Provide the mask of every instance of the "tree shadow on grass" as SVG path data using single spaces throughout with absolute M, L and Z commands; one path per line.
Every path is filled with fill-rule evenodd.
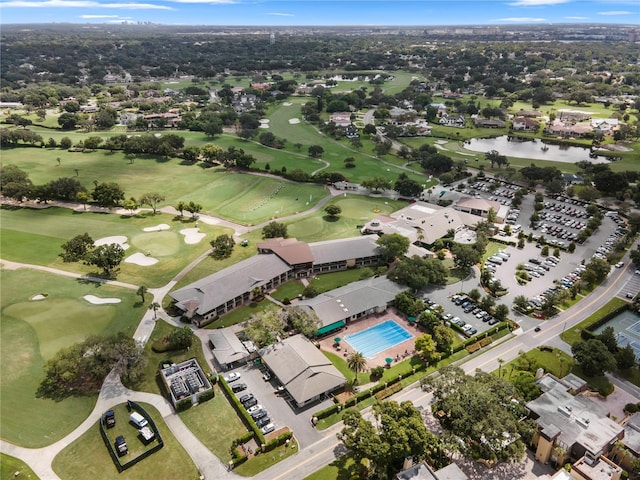
M 335 216 L 325 215 L 322 217 L 324 221 L 331 222 L 337 222 L 340 218 L 339 216 Z

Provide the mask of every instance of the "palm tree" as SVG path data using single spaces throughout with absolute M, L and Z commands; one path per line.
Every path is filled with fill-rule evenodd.
M 149 310 L 153 310 L 154 314 L 154 319 L 158 318 L 157 317 L 157 310 L 161 308 L 160 304 L 156 302 L 152 302 L 149 306 Z
M 137 291 L 136 294 L 140 296 L 141 298 L 142 303 L 146 302 L 145 301 L 145 295 L 148 291 L 148 288 L 145 286 L 140 286 Z
M 505 362 L 504 359 L 500 358 L 498 358 L 497 361 L 499 364 L 499 376 L 501 379 L 502 375 L 501 372 L 502 364 Z
M 347 359 L 347 365 L 349 369 L 355 372 L 354 384 L 358 383 L 357 382 L 357 376 L 359 372 L 363 371 L 366 366 L 367 362 L 365 358 L 362 353 L 356 351 L 351 353 Z

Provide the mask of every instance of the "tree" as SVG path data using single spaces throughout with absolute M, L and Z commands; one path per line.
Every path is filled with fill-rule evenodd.
M 89 251 L 93 247 L 94 241 L 89 234 L 85 232 L 84 234 L 78 235 L 61 245 L 63 252 L 58 255 L 66 262 L 73 262 L 82 260 Z
M 185 209 L 186 210 L 187 205 L 185 202 L 181 201 L 179 201 L 175 206 L 174 208 L 178 211 L 181 218 L 183 217 L 183 213 Z
M 573 344 L 571 349 L 574 357 L 579 364 L 585 375 L 591 377 L 604 375 L 605 372 L 611 371 L 616 368 L 616 361 L 614 355 L 609 351 L 604 343 L 597 339 L 589 339 L 591 340 L 577 342 Z
M 446 456 L 437 437 L 428 430 L 418 409 L 408 400 L 401 403 L 393 402 L 377 403 L 373 405 L 373 421 L 365 420 L 357 409 L 348 409 L 343 416 L 344 428 L 337 434 L 338 438 L 351 453 L 357 466 L 358 477 L 363 478 L 391 478 L 400 470 L 405 459 L 410 457 L 415 461 L 425 460 L 436 469 L 446 465 Z
M 451 248 L 454 259 L 454 264 L 463 271 L 464 275 L 468 274 L 472 266 L 477 264 L 480 262 L 482 255 L 473 245 L 469 245 L 454 243 Z
M 295 331 L 303 334 L 308 338 L 315 336 L 321 324 L 320 320 L 315 313 L 311 310 L 308 311 L 298 307 L 292 306 L 285 306 L 281 313 L 287 324 Z
M 107 337 L 91 336 L 84 341 L 58 351 L 44 366 L 45 378 L 37 389 L 36 397 L 50 398 L 59 401 L 72 396 L 92 395 L 98 393 L 107 375 L 113 370 L 129 383 L 134 383 L 142 378 L 144 371 L 145 363 L 142 349 L 133 338 L 121 332 Z
M 480 299 L 481 298 L 481 294 L 479 290 L 475 288 L 468 292 L 468 296 L 472 301 L 477 303 Z
M 88 201 L 89 201 L 89 194 L 85 191 L 79 191 L 76 195 L 76 200 L 81 203 L 83 204 L 83 209 L 86 210 L 86 206 Z
M 33 187 L 32 183 L 27 172 L 14 165 L 0 165 L 0 193 L 6 196 L 14 199 L 20 201 L 25 197 L 28 198 Z
M 490 151 L 485 153 L 485 159 L 491 163 L 491 168 L 494 168 L 494 164 L 496 164 L 497 163 L 499 167 L 507 163 L 508 161 L 506 156 L 502 155 L 497 151 L 496 150 L 492 150 Z
M 330 204 L 326 206 L 324 210 L 331 219 L 335 219 L 341 214 L 342 210 L 340 206 L 334 204 Z
M 116 182 L 108 182 L 106 183 L 101 183 L 96 185 L 92 194 L 93 199 L 98 205 L 109 208 L 119 205 L 121 201 L 123 201 L 125 197 L 124 192 Z
M 363 131 L 364 134 L 371 135 L 376 134 L 376 130 L 377 132 L 375 125 L 371 124 L 368 124 L 364 126 Z
M 403 172 L 399 176 L 394 185 L 394 190 L 398 192 L 401 196 L 408 197 L 419 197 L 423 190 L 422 185 L 418 182 L 409 178 L 408 178 L 407 174 Z
M 285 224 L 273 221 L 268 224 L 262 229 L 262 239 L 275 238 L 287 238 L 287 225 Z
M 192 218 L 193 219 L 197 218 L 197 214 L 202 210 L 202 205 L 194 202 L 193 201 L 189 201 L 189 203 L 185 205 L 185 210 L 191 214 Z
M 438 358 L 437 345 L 433 338 L 430 334 L 426 333 L 419 337 L 415 339 L 415 349 L 428 364 L 434 360 Z
M 500 304 L 496 306 L 494 316 L 500 320 L 504 321 L 506 318 L 509 312 L 509 308 L 505 305 L 504 304 Z
M 213 144 L 204 144 L 200 149 L 200 155 L 206 163 L 218 163 L 222 161 L 224 150 L 217 145 Z
M 395 259 L 405 255 L 408 250 L 410 243 L 408 238 L 400 234 L 394 233 L 390 234 L 386 234 L 379 238 L 376 242 L 380 251 L 383 261 L 387 263 L 392 263 Z
M 621 348 L 614 354 L 615 356 L 617 368 L 620 370 L 625 370 L 634 367 L 638 362 L 634 351 L 631 345 L 627 344 L 627 345 Z
M 140 296 L 141 298 L 141 302 L 144 303 L 145 301 L 145 295 L 148 291 L 148 288 L 145 286 L 140 286 L 137 290 L 136 294 Z
M 308 147 L 308 153 L 310 157 L 319 158 L 324 152 L 324 150 L 321 146 L 317 145 L 312 145 Z
M 120 245 L 113 243 L 115 244 L 100 245 L 87 252 L 84 259 L 87 264 L 102 268 L 105 277 L 110 277 L 117 272 L 117 268 L 125 257 L 125 251 Z
M 233 251 L 235 244 L 233 237 L 227 234 L 221 234 L 211 241 L 210 244 L 212 248 L 212 258 L 219 260 L 224 259 L 230 257 Z
M 357 376 L 359 372 L 363 371 L 366 367 L 367 363 L 366 359 L 361 352 L 354 351 L 347 358 L 347 367 L 355 373 L 354 382 L 352 383 L 357 384 Z
M 141 196 L 139 201 L 141 205 L 147 205 L 152 208 L 154 216 L 156 214 L 159 203 L 165 200 L 164 195 L 156 192 L 148 192 L 150 193 L 145 193 Z
M 433 312 L 429 310 L 425 310 L 419 314 L 418 323 L 425 331 L 433 333 L 436 326 L 441 325 L 441 322 L 438 316 Z
M 58 123 L 62 130 L 71 130 L 75 128 L 77 123 L 78 123 L 79 119 L 78 115 L 71 113 L 62 113 L 58 118 Z M 62 146 L 62 141 L 61 144 Z
M 382 190 L 386 190 L 391 189 L 391 182 L 382 177 L 374 177 L 376 178 L 362 180 L 360 185 L 364 188 L 371 191 L 378 192 Z
M 152 302 L 149 306 L 148 308 L 149 310 L 153 310 L 154 314 L 154 319 L 158 318 L 157 317 L 157 312 L 161 307 L 161 305 L 160 304 L 156 302 Z
M 279 339 L 284 337 L 285 333 L 285 323 L 282 314 L 274 310 L 268 310 L 251 316 L 243 325 L 245 335 L 259 348 L 275 343 Z
M 475 376 L 468 376 L 458 367 L 449 366 L 440 371 L 441 375 L 435 378 L 428 377 L 421 383 L 432 388 L 434 399 L 432 406 L 434 412 L 442 411 L 446 414 L 437 416 L 443 428 L 458 438 L 463 452 L 476 459 L 507 461 L 517 461 L 524 455 L 525 445 L 529 443 L 536 429 L 535 423 L 531 420 L 520 420 L 524 415 L 524 401 L 514 386 L 509 382 L 497 376 L 480 371 L 476 372 Z M 516 399 L 517 403 L 505 399 Z M 512 441 L 505 442 L 506 437 Z
M 449 328 L 442 324 L 438 324 L 433 327 L 432 336 L 437 346 L 437 350 L 440 352 L 449 352 L 455 340 L 455 333 Z
M 138 203 L 134 197 L 130 197 L 130 199 L 122 201 L 121 204 L 122 208 L 129 211 L 132 216 L 134 212 L 138 207 Z

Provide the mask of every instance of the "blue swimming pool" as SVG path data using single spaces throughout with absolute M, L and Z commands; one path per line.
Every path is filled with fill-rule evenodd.
M 343 338 L 354 350 L 362 353 L 365 358 L 372 358 L 379 353 L 409 339 L 413 338 L 413 335 L 392 320 L 388 320 L 384 322 L 352 335 L 347 335 Z

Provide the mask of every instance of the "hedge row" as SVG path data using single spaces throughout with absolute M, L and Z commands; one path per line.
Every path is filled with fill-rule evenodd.
M 229 400 L 236 410 L 240 417 L 244 419 L 245 426 L 253 432 L 259 444 L 264 444 L 265 440 L 264 436 L 238 398 L 232 391 L 227 382 L 221 377 L 218 380 L 222 388 Z
M 499 243 L 505 245 L 512 246 L 516 246 L 517 244 L 517 242 L 508 240 L 501 239 L 493 237 L 492 236 L 491 241 L 494 242 Z
M 602 317 L 601 318 L 585 328 L 581 330 L 580 334 L 583 340 L 587 340 L 592 339 L 596 337 L 596 335 L 593 331 L 605 324 L 610 320 L 624 311 L 630 309 L 630 304 L 624 304 Z
M 193 404 L 192 405 L 192 401 L 191 397 L 188 397 L 177 401 L 175 406 L 176 412 L 182 412 L 187 410 L 191 408 Z
M 376 399 L 380 401 L 396 393 L 402 389 L 402 384 L 399 382 L 375 394 Z
M 200 403 L 205 402 L 209 400 L 214 398 L 215 394 L 213 387 L 212 389 L 203 393 L 198 396 L 198 402 Z
M 291 439 L 293 435 L 291 431 L 288 431 L 280 435 L 274 439 L 265 444 L 263 448 L 260 449 L 261 452 L 267 452 L 272 450 L 281 445 L 285 444 L 287 440 Z

